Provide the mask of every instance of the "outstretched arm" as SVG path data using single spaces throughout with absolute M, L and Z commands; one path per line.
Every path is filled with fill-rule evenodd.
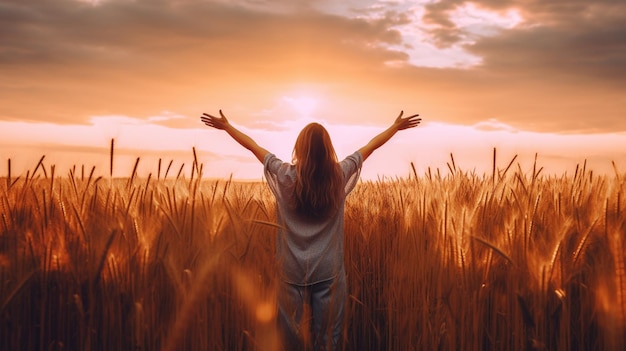
M 269 152 L 269 151 L 260 146 L 250 137 L 232 126 L 224 115 L 220 109 L 219 111 L 221 118 L 219 118 L 206 113 L 201 117 L 201 121 L 208 126 L 221 130 L 225 130 L 231 137 L 241 145 L 252 152 L 260 162 L 264 162 L 264 158 Z
M 417 117 L 420 115 L 416 114 L 402 119 L 403 111 L 401 111 L 399 115 L 391 126 L 376 136 L 363 147 L 359 149 L 359 153 L 360 152 L 364 161 L 370 156 L 372 152 L 384 144 L 394 136 L 397 131 L 415 127 L 418 126 L 422 119 Z

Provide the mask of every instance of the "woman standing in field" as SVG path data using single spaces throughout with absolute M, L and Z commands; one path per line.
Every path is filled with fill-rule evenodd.
M 226 131 L 234 140 L 253 153 L 259 161 L 263 163 L 265 176 L 277 203 L 277 221 L 280 226 L 276 243 L 277 248 L 276 255 L 282 269 L 281 276 L 282 282 L 278 298 L 279 309 L 278 322 L 284 337 L 286 350 L 304 350 L 303 336 L 311 334 L 315 350 L 333 350 L 339 347 L 343 324 L 344 307 L 347 299 L 347 292 L 344 265 L 343 236 L 344 205 L 346 196 L 356 185 L 362 164 L 372 152 L 388 141 L 397 131 L 418 126 L 421 121 L 417 114 L 402 119 L 402 111 L 390 127 L 375 137 L 371 141 L 339 163 L 328 133 L 324 127 L 317 123 L 311 123 L 302 129 L 294 146 L 292 164 L 283 162 L 248 136 L 232 126 L 220 110 L 220 118 L 204 113 L 201 119 L 207 126 Z M 306 315 L 310 312 L 310 320 L 302 320 Z M 311 330 L 301 330 L 307 325 Z

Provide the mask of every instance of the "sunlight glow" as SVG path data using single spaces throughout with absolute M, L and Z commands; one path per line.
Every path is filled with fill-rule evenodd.
M 445 68 L 449 67 L 460 68 L 468 68 L 482 64 L 482 59 L 464 50 L 463 43 L 456 43 L 446 46 L 436 45 L 437 40 L 432 32 L 438 27 L 425 23 L 424 18 L 426 14 L 424 7 L 421 5 L 415 5 L 404 9 L 403 15 L 407 19 L 392 27 L 401 34 L 402 40 L 401 44 L 383 45 L 398 51 L 405 52 L 409 57 L 406 63 L 394 61 L 385 62 L 388 66 L 392 66 L 400 67 L 406 64 L 421 67 Z M 380 14 L 372 16 L 373 20 L 380 16 Z
M 449 19 L 461 30 L 471 35 L 484 36 L 490 36 L 495 34 L 502 29 L 510 29 L 515 27 L 522 23 L 523 19 L 517 10 L 511 9 L 505 12 L 497 12 L 482 8 L 470 2 L 457 7 L 449 15 Z
M 0 254 L 0 268 L 2 268 L 6 269 L 10 267 L 10 257 L 5 254 Z
M 12 175 L 16 176 L 32 169 L 42 155 L 46 155 L 45 166 L 55 164 L 60 175 L 73 165 L 96 165 L 96 175 L 108 175 L 110 139 L 115 137 L 115 159 L 114 176 L 128 176 L 138 157 L 142 156 L 137 172 L 140 177 L 155 172 L 158 159 L 173 160 L 175 170 L 187 163 L 184 174 L 189 174 L 189 165 L 193 157 L 191 149 L 195 148 L 199 162 L 205 164 L 203 176 L 211 178 L 261 179 L 263 166 L 224 132 L 201 128 L 173 128 L 148 122 L 125 116 L 93 117 L 91 125 L 65 125 L 0 121 L 0 129 L 13 138 L 0 139 L 0 146 L 4 156 L 12 159 Z M 460 125 L 426 122 L 414 131 L 400 133 L 389 143 L 372 155 L 362 173 L 363 179 L 377 179 L 379 175 L 394 176 L 406 176 L 410 171 L 410 162 L 414 163 L 418 173 L 423 174 L 430 167 L 440 167 L 444 170 L 452 152 L 460 169 L 482 172 L 490 170 L 492 149 L 497 147 L 499 163 L 505 163 L 518 153 L 521 165 L 532 165 L 536 152 L 546 173 L 561 173 L 575 168 L 576 164 L 588 160 L 588 165 L 599 173 L 612 172 L 611 160 L 623 160 L 626 141 L 623 134 L 615 133 L 591 134 L 561 134 L 528 132 L 492 118 L 472 125 Z M 278 120 L 264 119 L 261 115 L 258 123 L 266 127 L 237 125 L 240 130 L 285 161 L 290 162 L 292 148 L 298 133 L 306 124 L 315 121 L 322 123 L 328 130 L 339 158 L 346 157 L 383 130 L 384 126 L 339 123 L 310 116 L 315 109 L 317 99 L 311 98 L 288 98 L 276 110 L 281 112 Z M 304 117 L 284 116 L 298 109 Z M 7 174 L 7 167 L 0 165 L 0 176 Z M 293 103 L 293 109 L 288 107 L 286 101 Z M 618 162 L 618 169 L 626 166 Z M 24 135 L 35 138 L 27 140 Z
M 424 4 L 434 2 L 429 0 L 416 2 L 402 1 L 381 1 L 370 5 L 364 10 L 365 14 L 360 14 L 355 17 L 373 22 L 395 20 L 399 24 L 389 27 L 400 32 L 402 43 L 378 43 L 377 45 L 406 53 L 409 57 L 407 61 L 387 61 L 387 65 L 393 67 L 401 67 L 407 64 L 422 67 L 445 68 L 449 67 L 460 68 L 470 68 L 482 64 L 482 58 L 474 55 L 466 50 L 466 46 L 475 42 L 478 38 L 483 37 L 497 35 L 501 30 L 514 28 L 525 21 L 517 10 L 495 11 L 481 7 L 471 2 L 464 3 L 447 12 L 448 20 L 454 24 L 454 28 L 443 28 L 438 24 L 429 23 L 424 19 L 427 14 Z M 442 28 L 452 32 L 459 39 L 455 42 L 449 42 L 442 45 L 439 32 Z M 397 13 L 396 17 L 389 17 L 393 12 Z
M 86 3 L 90 4 L 94 6 L 98 5 L 105 0 L 76 0 L 76 1 L 84 3 Z
M 303 118 L 307 118 L 312 116 L 318 105 L 318 101 L 314 98 L 309 96 L 298 96 L 300 97 L 283 96 L 282 99 L 285 102 L 298 113 L 299 116 Z

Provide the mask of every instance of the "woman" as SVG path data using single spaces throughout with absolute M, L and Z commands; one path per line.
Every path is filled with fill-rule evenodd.
M 343 222 L 345 198 L 356 185 L 362 164 L 376 149 L 388 141 L 397 131 L 418 126 L 421 121 L 417 114 L 404 118 L 402 111 L 392 125 L 354 153 L 339 162 L 326 128 L 317 123 L 310 123 L 300 132 L 294 147 L 292 164 L 283 162 L 246 135 L 232 126 L 220 110 L 220 118 L 204 113 L 201 120 L 208 126 L 226 131 L 233 139 L 253 153 L 263 165 L 268 184 L 276 199 L 277 207 L 277 220 L 279 225 L 276 256 L 282 268 L 281 277 L 283 282 L 278 296 L 279 306 L 278 324 L 284 334 L 286 350 L 304 350 L 304 341 L 310 334 L 315 350 L 333 350 L 338 348 L 342 331 L 344 310 L 347 294 L 344 265 L 343 240 Z

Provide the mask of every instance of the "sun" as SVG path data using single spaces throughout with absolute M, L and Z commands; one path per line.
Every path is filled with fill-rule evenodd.
M 307 95 L 301 95 L 299 96 L 283 96 L 282 99 L 288 106 L 297 112 L 298 115 L 303 118 L 310 118 L 316 110 L 319 104 L 319 100 L 317 98 Z

